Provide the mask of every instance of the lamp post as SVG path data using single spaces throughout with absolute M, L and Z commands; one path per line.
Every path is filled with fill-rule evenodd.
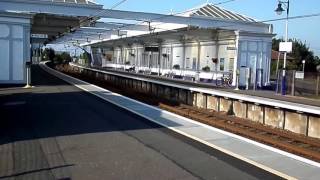
M 280 15 L 285 11 L 287 12 L 286 25 L 285 42 L 288 42 L 288 29 L 289 13 L 290 2 L 289 0 L 285 1 L 281 1 L 279 0 L 277 9 L 274 11 L 279 15 Z M 286 68 L 287 52 L 285 52 L 284 55 L 284 59 L 283 70 L 284 68 L 282 75 L 282 83 L 281 90 L 282 88 L 281 94 L 284 95 L 286 94 Z M 286 10 L 281 6 L 285 5 L 286 9 Z
M 302 60 L 303 68 L 303 74 L 305 71 L 305 65 L 306 61 L 304 60 Z

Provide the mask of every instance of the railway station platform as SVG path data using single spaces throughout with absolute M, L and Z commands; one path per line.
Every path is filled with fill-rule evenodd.
M 204 88 L 217 90 L 234 93 L 234 94 L 247 95 L 259 97 L 266 98 L 274 100 L 278 100 L 290 102 L 305 105 L 315 106 L 319 106 L 320 108 L 320 100 L 301 97 L 286 95 L 288 96 L 282 96 L 284 95 L 277 94 L 273 91 L 269 90 L 235 90 L 234 91 L 235 87 L 229 87 L 217 86 L 214 82 L 210 83 L 196 82 L 188 81 L 180 79 L 176 79 L 170 78 L 154 75 L 150 75 L 146 74 L 129 72 L 118 70 L 102 68 L 98 68 L 94 67 L 96 68 L 87 68 L 90 69 L 94 69 L 109 72 L 119 73 L 120 74 L 133 76 L 156 80 L 165 83 L 165 82 L 172 83 L 183 86 L 187 86 L 197 88 Z M 71 65 L 81 67 L 85 67 L 77 64 L 71 63 Z
M 189 180 L 204 179 L 243 179 L 247 180 L 264 179 L 276 180 L 280 177 L 243 161 L 228 155 L 157 124 L 114 105 L 102 99 L 92 95 L 44 71 L 37 66 L 32 66 L 32 82 L 35 88 L 27 89 L 19 87 L 0 88 L 0 180 L 22 179 L 43 180 L 77 180 L 128 179 L 146 180 L 183 179 Z M 115 99 L 120 96 L 108 91 L 97 88 L 93 90 Z M 81 82 L 76 82 L 89 89 L 92 85 Z M 144 106 L 137 105 L 136 109 Z
M 237 135 L 220 130 L 192 120 L 157 108 L 120 95 L 72 77 L 61 73 L 50 68 L 43 64 L 41 66 L 45 71 L 89 93 L 130 112 L 153 122 L 192 139 L 238 159 L 254 166 L 258 167 L 285 179 L 318 179 L 320 176 L 320 164 L 316 162 L 294 155 L 272 147 L 244 138 Z
M 94 78 L 101 81 L 106 81 L 112 84 L 119 85 L 132 88 L 132 90 L 149 94 L 169 100 L 173 100 L 196 107 L 221 112 L 231 112 L 237 117 L 251 120 L 269 126 L 316 138 L 320 138 L 320 101 L 303 98 L 277 95 L 273 92 L 269 91 L 238 91 L 231 89 L 215 87 L 207 84 L 184 81 L 177 79 L 170 79 L 162 77 L 131 73 L 119 71 L 84 67 L 73 63 L 69 63 L 74 72 L 78 72 L 86 76 Z

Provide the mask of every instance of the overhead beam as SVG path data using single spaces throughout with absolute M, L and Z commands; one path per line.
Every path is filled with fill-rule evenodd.
M 75 31 L 76 32 L 66 34 L 62 36 L 51 42 L 49 43 L 55 43 L 63 41 L 66 39 L 82 39 L 97 40 L 101 40 L 110 38 L 111 35 L 118 35 L 118 31 L 112 30 L 110 30 L 106 31 L 106 29 L 98 28 L 86 27 L 82 27 Z M 121 31 L 119 32 L 123 32 L 125 31 Z
M 48 1 L 43 1 L 21 0 L 1 0 L 0 3 L 0 11 L 10 12 L 18 12 L 39 13 L 54 14 L 58 15 L 71 16 L 86 16 L 84 17 L 94 16 L 98 11 L 103 9 L 103 5 L 89 4 L 63 3 Z
M 188 17 L 172 15 L 167 15 L 154 13 L 136 12 L 116 10 L 105 10 L 104 12 L 100 13 L 100 17 L 103 18 L 124 19 L 127 20 L 146 21 L 151 22 L 159 22 L 168 23 L 183 24 L 195 26 L 205 28 L 216 28 L 234 30 L 247 31 L 251 31 L 263 33 L 269 33 L 269 26 L 268 24 L 253 22 L 248 22 L 232 20 L 227 20 L 218 18 L 208 17 Z
M 159 14 L 155 13 L 135 12 L 128 11 L 114 10 L 107 9 L 103 10 L 101 5 L 88 5 L 56 3 L 49 1 L 41 1 L 19 0 L 0 0 L 0 11 L 16 11 L 25 12 L 42 13 L 62 15 L 69 16 L 82 16 L 86 17 L 95 16 L 99 13 L 99 18 L 107 18 L 120 19 L 141 21 L 158 22 L 168 23 L 183 24 L 201 27 L 204 28 L 208 27 L 213 28 L 227 29 L 234 30 L 255 32 L 264 33 L 269 33 L 269 24 L 259 23 L 247 22 L 232 20 L 228 20 L 216 18 L 208 17 L 186 17 L 180 16 Z
M 81 27 L 76 30 L 77 31 L 81 32 L 94 33 L 101 33 L 110 31 L 110 29 L 101 28 L 91 27 Z
M 49 43 L 51 44 L 55 44 L 63 42 L 72 41 L 83 41 L 88 42 L 86 41 L 102 40 L 102 39 L 97 36 L 90 36 L 74 35 L 67 35 L 63 36 Z M 105 38 L 107 37 L 103 37 L 101 38 Z
M 40 26 L 36 27 L 38 26 L 33 26 L 32 28 L 32 32 L 54 32 L 59 33 L 57 32 L 63 33 L 69 29 L 66 27 L 50 27 Z
M 77 39 L 77 38 L 81 39 L 86 38 L 100 40 L 108 38 L 110 38 L 110 34 L 109 36 L 107 35 L 102 36 L 94 35 L 95 36 L 89 35 L 69 35 L 71 36 L 65 35 L 67 36 L 63 36 L 60 38 L 72 38 Z
M 101 35 L 106 34 L 108 33 L 101 33 L 93 32 L 79 31 L 74 31 L 76 32 L 65 34 L 68 35 L 72 36 L 77 35 L 89 35 L 87 36 L 93 35 L 91 36 L 97 35 Z
M 121 34 L 126 34 L 127 32 L 128 31 L 118 30 L 103 29 L 99 28 L 100 29 L 92 28 L 84 28 L 83 27 L 79 28 L 77 31 L 76 29 L 76 33 L 91 34 L 112 34 L 116 35 Z
M 63 17 L 51 15 L 42 14 L 38 14 L 33 18 L 32 23 L 33 26 L 38 26 L 55 27 L 62 27 L 60 26 L 67 27 L 77 27 L 81 24 L 79 24 L 79 19 L 77 18 L 65 17 L 64 15 Z
M 94 23 L 94 27 L 98 28 L 113 29 L 128 30 L 145 31 L 149 31 L 149 26 L 143 25 L 130 24 L 126 24 L 118 23 L 120 24 L 114 23 L 99 22 L 95 22 L 97 23 Z

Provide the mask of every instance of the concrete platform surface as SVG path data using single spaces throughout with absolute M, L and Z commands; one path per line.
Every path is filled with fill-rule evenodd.
M 149 120 L 202 143 L 253 165 L 261 168 L 285 178 L 292 179 L 319 179 L 320 175 L 320 164 L 316 162 L 270 147 L 224 131 L 208 126 L 163 110 L 145 104 L 123 96 L 111 92 L 107 90 L 85 82 L 74 78 L 53 70 L 43 65 L 41 67 L 50 73 L 98 97 Z
M 33 89 L 24 89 L 20 87 L 0 88 L 0 180 L 97 180 L 110 179 L 114 180 L 171 179 L 191 180 L 196 179 L 280 179 L 278 176 L 256 167 L 175 132 L 116 106 L 102 99 L 92 95 L 53 76 L 36 66 L 32 68 Z M 107 97 L 141 112 L 145 111 L 146 107 L 108 91 L 97 88 L 89 84 L 79 81 L 74 81 L 83 88 L 91 88 L 92 92 L 98 92 L 102 97 Z M 171 126 L 178 126 L 185 122 L 186 127 L 195 127 L 193 122 L 186 122 L 178 117 L 170 121 L 170 114 L 156 115 L 157 111 L 152 110 L 148 113 Z

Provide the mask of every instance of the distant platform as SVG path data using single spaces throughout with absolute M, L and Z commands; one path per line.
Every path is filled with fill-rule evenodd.
M 217 86 L 213 84 L 205 83 L 196 83 L 191 81 L 187 81 L 179 79 L 172 79 L 164 77 L 153 75 L 149 75 L 109 69 L 88 68 L 77 64 L 71 63 L 70 65 L 77 67 L 104 73 L 109 74 L 113 74 L 129 78 L 148 81 L 165 85 L 181 88 L 187 89 L 193 91 L 211 94 L 224 97 L 227 97 L 254 103 L 263 104 L 270 106 L 293 110 L 296 111 L 309 113 L 313 114 L 320 115 L 320 100 L 315 100 L 306 98 L 289 96 L 285 96 L 279 95 L 272 91 L 266 90 L 235 90 L 232 88 L 226 88 Z

